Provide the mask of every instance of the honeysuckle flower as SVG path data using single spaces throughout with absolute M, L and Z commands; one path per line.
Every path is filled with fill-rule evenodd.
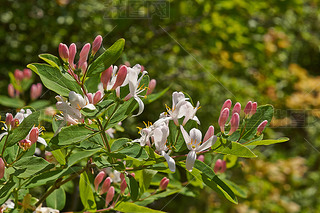
M 156 80 L 155 79 L 151 79 L 149 83 L 148 89 L 146 95 L 150 95 L 152 93 L 156 86 Z
M 160 182 L 159 186 L 159 190 L 162 191 L 162 190 L 166 190 L 167 186 L 168 186 L 169 180 L 167 177 L 164 177 Z
M 232 114 L 237 113 L 240 115 L 241 107 L 241 105 L 238 101 L 234 106 L 233 111 L 232 109 Z
M 43 207 L 39 206 L 35 211 L 35 213 L 58 213 L 61 211 L 48 207 Z
M 119 171 L 115 170 L 112 171 L 111 168 L 106 168 L 105 171 L 111 179 L 113 183 L 114 182 L 117 183 L 121 181 L 120 175 L 121 173 Z
M 221 132 L 224 133 L 225 129 L 224 131 L 224 128 L 229 116 L 229 108 L 225 108 L 225 109 L 221 111 L 219 118 L 218 123 L 220 127 Z
M 23 71 L 22 71 L 18 69 L 16 69 L 14 73 L 14 76 L 17 81 L 21 81 L 25 78 L 24 77 Z
M 101 35 L 98 35 L 94 40 L 92 44 L 92 55 L 94 56 L 98 50 L 99 50 L 103 39 Z
M 8 86 L 8 95 L 13 98 L 15 97 L 15 91 L 14 86 L 10 83 Z
M 244 110 L 245 115 L 248 116 L 250 114 L 252 107 L 252 103 L 250 100 L 245 107 Z
M 60 42 L 58 50 L 60 58 L 65 62 L 68 60 L 69 56 L 69 50 L 68 48 L 65 44 L 61 43 Z
M 103 171 L 100 171 L 96 177 L 95 177 L 94 181 L 95 191 L 98 191 L 99 184 L 102 182 L 106 175 L 107 174 Z
M 184 115 L 184 119 L 182 125 L 184 126 L 187 122 L 189 120 L 195 120 L 200 126 L 200 122 L 196 115 L 195 115 L 197 111 L 200 107 L 200 103 L 198 100 L 196 107 L 193 107 L 191 103 L 189 102 L 187 102 L 181 106 L 180 110 L 182 115 Z
M 77 51 L 76 46 L 73 42 L 69 47 L 69 59 L 68 57 L 69 66 L 72 67 L 70 68 L 74 70 L 75 68 L 74 59 Z
M 251 116 L 255 114 L 257 110 L 257 102 L 254 102 L 253 101 L 251 110 L 249 114 Z
M 30 94 L 31 100 L 35 100 L 41 96 L 42 90 L 42 84 L 40 83 L 36 83 L 38 84 L 33 84 L 31 87 Z
M 0 210 L 4 212 L 5 211 L 9 209 L 14 209 L 15 205 L 15 202 L 14 204 L 13 200 L 10 199 L 8 200 L 3 204 L 0 206 Z
M 78 68 L 81 68 L 84 62 L 85 63 L 87 61 L 89 52 L 90 51 L 90 47 L 91 47 L 90 43 L 86 43 L 83 47 L 81 51 L 80 51 L 78 64 Z
M 32 75 L 32 71 L 29 69 L 24 69 L 23 71 L 23 75 L 25 79 L 30 79 Z
M 100 196 L 101 195 L 107 192 L 109 189 L 112 181 L 110 177 L 107 177 L 104 181 L 102 185 L 101 190 L 99 192 Z
M 195 128 L 191 129 L 189 134 L 188 134 L 181 124 L 180 128 L 185 141 L 187 147 L 190 151 L 187 156 L 186 163 L 186 169 L 191 172 L 193 168 L 194 163 L 196 159 L 196 153 L 199 152 L 203 151 L 211 147 L 213 143 L 217 140 L 217 138 L 214 134 L 214 127 L 210 126 L 204 138 L 204 140 L 202 143 L 202 135 L 201 131 Z
M 231 127 L 229 133 L 228 131 L 228 135 L 230 135 L 234 133 L 238 128 L 239 127 L 240 117 L 238 113 L 234 113 L 232 116 L 231 120 L 230 121 L 230 125 Z
M 216 173 L 220 172 L 218 173 L 224 173 L 226 169 L 226 161 L 219 159 L 218 159 L 215 164 L 214 167 L 214 172 Z
M 220 113 L 226 108 L 228 108 L 230 110 L 232 103 L 233 102 L 229 99 L 227 99 L 224 103 L 221 109 Z
M 181 92 L 173 92 L 172 97 L 172 109 L 171 109 L 167 106 L 166 105 L 167 111 L 168 113 L 171 118 L 178 127 L 179 124 L 178 119 L 184 116 L 186 112 L 186 110 L 180 110 L 180 108 L 184 105 L 188 104 L 190 102 L 187 102 L 188 98 L 185 98 L 184 94 Z
M 106 196 L 105 203 L 106 208 L 113 199 L 115 192 L 115 190 L 113 186 L 111 186 L 108 191 Z
M 169 130 L 168 126 L 163 125 L 155 129 L 153 134 L 154 142 L 156 149 L 156 151 L 162 155 L 166 160 L 168 164 L 170 171 L 175 172 L 175 162 L 166 152 L 168 149 L 167 145 L 166 147 L 167 138 L 169 135 Z
M 40 129 L 37 127 L 33 127 L 30 131 L 27 137 L 25 137 L 31 141 L 31 144 L 33 144 L 37 142 L 38 142 L 44 145 L 45 146 L 47 146 L 46 140 L 41 137 L 39 137 L 39 136 L 43 130 L 42 126 Z

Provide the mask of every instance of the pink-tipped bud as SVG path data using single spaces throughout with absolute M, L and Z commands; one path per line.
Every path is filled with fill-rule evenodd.
M 32 71 L 29 69 L 24 69 L 23 71 L 23 75 L 25 79 L 30 79 L 32 75 Z
M 10 83 L 8 86 L 8 93 L 10 97 L 14 98 L 15 96 L 15 91 L 14 86 Z
M 130 175 L 134 178 L 135 178 L 135 173 L 131 173 Z
M 90 43 L 88 43 L 84 45 L 79 55 L 79 58 L 78 67 L 82 67 L 82 64 L 87 61 L 89 52 L 90 51 L 90 47 L 91 47 Z
M 263 120 L 265 121 L 261 122 L 257 128 L 257 135 L 261 135 L 265 128 L 268 123 L 268 121 L 267 120 Z
M 167 186 L 168 186 L 169 180 L 167 177 L 164 177 L 160 182 L 159 189 L 160 191 L 165 190 L 166 190 Z
M 229 99 L 227 99 L 224 103 L 221 109 L 221 112 L 226 108 L 230 109 L 232 104 L 232 101 Z
M 115 190 L 113 186 L 111 186 L 108 191 L 106 196 L 105 203 L 106 208 L 113 199 L 115 192 Z
M 232 116 L 230 123 L 231 123 L 231 128 L 228 134 L 229 135 L 233 134 L 238 128 L 239 127 L 240 117 L 238 113 L 234 113 Z
M 10 113 L 6 113 L 6 119 L 5 124 L 9 127 L 10 126 L 13 119 L 13 115 Z
M 115 83 L 112 88 L 112 90 L 116 89 L 117 87 L 121 86 L 126 78 L 127 74 L 127 67 L 123 65 L 124 66 L 121 66 L 117 74 L 117 77 Z
M 107 89 L 107 86 L 109 82 L 113 72 L 113 67 L 111 66 L 103 72 L 102 73 L 101 77 L 101 81 L 103 85 L 103 88 L 106 89 Z
M 68 60 L 69 64 L 73 70 L 74 69 L 75 69 L 74 61 L 75 57 L 77 51 L 76 46 L 74 43 L 72 43 L 69 48 L 69 56 Z
M 31 87 L 30 94 L 31 100 L 35 100 L 39 97 L 41 96 L 42 90 L 42 84 L 40 83 L 36 84 L 33 84 Z
M 203 156 L 205 155 L 199 155 L 197 159 L 200 161 L 204 162 L 205 157 Z
M 5 166 L 4 162 L 2 158 L 0 158 L 0 178 L 1 180 L 4 176 L 5 172 Z
M 65 44 L 61 43 L 60 42 L 59 47 L 58 49 L 60 58 L 65 62 L 67 62 L 67 61 L 69 57 L 69 50 L 67 46 Z
M 240 115 L 241 109 L 241 105 L 238 101 L 234 106 L 232 113 L 232 114 L 237 113 Z
M 28 150 L 31 146 L 32 144 L 30 140 L 28 139 L 24 139 L 20 141 L 19 140 L 19 145 L 24 151 Z
M 17 69 L 16 69 L 14 73 L 14 76 L 17 81 L 19 81 L 23 80 L 24 76 L 23 71 L 21 71 Z
M 16 118 L 14 118 L 11 122 L 11 128 L 13 129 L 19 126 L 20 123 L 18 119 Z
M 122 182 L 125 178 L 124 174 L 122 173 L 121 172 L 120 177 L 120 178 Z
M 111 178 L 109 177 L 107 177 L 104 181 L 100 191 L 99 194 L 101 195 L 105 193 L 109 190 L 111 183 Z
M 224 173 L 226 169 L 226 161 L 219 159 L 218 159 L 215 164 L 214 167 L 214 172 L 216 173 L 220 172 L 218 173 Z
M 85 75 L 87 68 L 88 65 L 87 62 L 86 62 L 82 63 L 82 64 L 80 68 L 83 75 Z
M 95 55 L 98 50 L 100 49 L 101 45 L 103 39 L 101 35 L 98 35 L 95 39 L 92 44 L 92 55 Z
M 146 95 L 150 95 L 152 93 L 156 86 L 156 81 L 157 80 L 153 79 L 151 80 L 150 80 L 148 88 Z
M 252 107 L 252 103 L 250 100 L 245 107 L 244 110 L 244 112 L 246 116 L 249 115 L 250 111 L 251 112 Z
M 90 104 L 94 103 L 93 102 L 93 94 L 91 93 L 87 93 L 87 97 Z
M 32 128 L 32 129 L 29 134 L 29 139 L 31 142 L 31 144 L 35 144 L 33 143 L 37 142 L 39 135 L 39 129 L 36 127 Z
M 255 114 L 257 110 L 257 102 L 254 102 L 253 101 L 251 110 L 249 114 L 251 116 Z
M 93 101 L 94 106 L 95 104 L 99 103 L 100 99 L 101 101 L 102 95 L 101 91 L 97 91 L 94 96 Z
M 214 136 L 214 127 L 213 126 L 209 126 L 209 127 L 204 137 L 203 142 L 205 142 L 213 136 Z
M 127 184 L 125 179 L 123 179 L 120 186 L 120 193 L 123 194 L 124 194 L 126 187 L 127 189 Z
M 42 93 L 42 84 L 41 83 L 37 83 L 37 96 L 40 97 Z
M 219 118 L 218 123 L 220 127 L 222 133 L 224 132 L 224 128 L 229 116 L 229 108 L 226 108 L 223 110 L 222 111 Z
M 95 191 L 98 191 L 99 184 L 101 183 L 104 178 L 105 178 L 106 174 L 104 171 L 100 171 L 102 172 L 99 172 L 97 176 L 96 176 L 94 181 Z

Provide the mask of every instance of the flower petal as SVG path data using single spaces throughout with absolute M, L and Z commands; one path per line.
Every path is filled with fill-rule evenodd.
M 139 106 L 139 110 L 137 114 L 135 115 L 132 116 L 134 117 L 139 115 L 143 112 L 144 108 L 144 104 L 142 100 L 136 95 L 135 94 L 134 99 L 138 102 Z
M 190 136 L 188 134 L 185 130 L 182 125 L 180 125 L 180 129 L 184 138 L 186 144 L 189 150 L 192 150 L 192 148 L 190 144 L 191 140 Z
M 203 151 L 211 147 L 212 145 L 212 141 L 214 136 L 213 136 L 204 142 L 203 143 L 201 146 L 200 145 L 196 151 L 199 152 Z
M 97 108 L 92 104 L 88 104 L 82 108 L 86 108 L 90 110 L 94 110 Z
M 45 146 L 47 146 L 47 144 L 45 140 L 46 139 L 44 139 L 40 137 L 39 136 L 37 142 L 38 142 L 44 145 Z
M 175 163 L 174 159 L 169 156 L 168 154 L 163 151 L 161 154 L 163 155 L 166 160 L 168 164 L 168 166 L 170 170 L 170 171 L 175 172 L 176 166 L 175 168 Z
M 194 128 L 190 130 L 190 136 L 192 141 L 193 138 L 194 142 L 195 140 L 197 144 L 201 142 L 202 140 L 202 135 L 201 131 L 195 128 Z
M 196 152 L 194 151 L 190 151 L 187 156 L 186 161 L 186 169 L 190 172 L 192 171 L 194 164 L 194 163 L 196 159 Z

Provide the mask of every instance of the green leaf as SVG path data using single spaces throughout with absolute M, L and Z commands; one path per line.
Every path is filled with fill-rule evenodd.
M 93 76 L 99 74 L 108 68 L 114 63 L 115 63 L 120 56 L 122 52 L 124 47 L 125 41 L 124 39 L 120 39 L 117 41 L 109 48 L 95 60 L 92 63 L 89 67 L 87 71 L 87 77 Z
M 204 163 L 198 160 L 196 160 L 192 172 L 190 172 L 194 177 L 201 181 L 215 191 L 226 198 L 233 203 L 237 204 L 238 202 L 236 197 L 234 193 L 230 188 L 230 187 L 223 182 L 214 172 L 211 167 L 210 167 Z M 184 168 L 185 168 L 185 163 L 181 162 L 176 162 L 177 164 L 178 165 Z
M 272 119 L 274 111 L 274 109 L 272 105 L 262 105 L 257 108 L 257 112 L 249 119 L 247 121 L 245 131 L 240 141 L 238 142 L 243 143 L 244 143 L 250 140 L 255 137 L 257 130 L 257 128 L 262 121 L 267 120 L 269 125 Z
M 68 166 L 71 166 L 77 163 L 83 159 L 87 158 L 93 155 L 101 150 L 100 147 L 99 149 L 87 150 L 80 150 L 74 153 L 72 153 L 68 159 Z
M 45 64 L 33 63 L 35 64 L 29 64 L 27 67 L 31 69 L 37 74 L 38 74 L 41 80 L 46 87 L 51 90 L 63 96 L 68 97 L 70 91 L 74 91 L 77 93 L 82 94 L 81 89 L 80 87 L 73 78 L 69 78 L 65 77 L 57 67 L 53 67 L 49 65 Z
M 54 137 L 51 139 L 49 145 L 51 149 L 56 150 L 54 149 L 59 149 L 62 147 L 72 145 L 72 144 L 76 144 L 89 138 L 99 133 L 94 133 L 83 125 L 71 125 L 73 126 L 62 127 L 61 131 Z
M 128 202 L 118 202 L 114 209 L 117 211 L 127 213 L 137 212 L 142 213 L 161 213 L 164 211 L 155 210 L 132 203 Z
M 39 58 L 43 60 L 53 67 L 55 67 L 59 69 L 60 69 L 61 65 L 61 64 L 58 57 L 55 56 L 50 54 L 41 54 L 40 53 Z
M 54 191 L 46 198 L 46 202 L 47 206 L 53 208 L 53 209 L 62 210 L 64 208 L 66 201 L 66 197 L 65 192 L 62 187 L 60 187 Z
M 223 179 L 224 183 L 228 185 L 235 194 L 236 195 L 242 198 L 247 198 L 247 191 L 248 190 L 244 189 L 244 187 L 239 186 L 233 182 L 229 180 L 225 179 Z
M 250 142 L 243 145 L 257 145 L 255 146 L 260 145 L 269 145 L 279 143 L 285 142 L 289 140 L 289 138 L 285 137 L 277 139 L 272 139 L 264 140 L 254 141 L 250 143 Z
M 139 182 L 140 190 L 141 194 L 142 194 L 147 191 L 149 187 L 153 177 L 157 174 L 157 171 L 152 170 L 148 169 L 142 169 L 144 170 L 139 170 L 135 172 L 135 176 L 136 178 Z
M 137 182 L 133 176 L 129 175 L 128 180 L 129 178 L 129 183 L 128 185 L 130 193 L 131 198 L 133 201 L 137 200 L 139 193 L 139 186 Z
M 25 106 L 25 102 L 24 101 L 17 98 L 11 98 L 6 96 L 0 95 L 0 105 L 2 105 L 8 107 L 17 108 L 21 108 Z
M 135 202 L 136 204 L 145 206 L 152 203 L 156 200 L 160 199 L 161 198 L 167 197 L 174 194 L 178 193 L 181 194 L 181 192 L 185 189 L 187 188 L 183 188 L 183 189 L 176 190 L 172 190 L 168 189 L 167 190 L 153 195 L 145 199 L 143 198 L 145 197 L 140 198 L 145 200 Z M 149 196 L 151 194 L 149 193 L 145 193 L 145 195 Z
M 20 125 L 15 129 L 13 131 L 9 136 L 7 143 L 7 147 L 11 146 L 15 144 L 26 137 L 29 133 L 33 126 L 38 126 L 39 123 L 38 119 L 40 115 L 40 111 L 35 111 L 37 112 L 34 112 L 24 119 Z
M 62 150 L 58 149 L 56 150 L 52 150 L 51 152 L 55 158 L 61 165 L 65 165 L 66 164 L 65 155 L 60 151 Z
M 48 100 L 38 100 L 34 102 L 33 101 L 30 105 L 29 103 L 29 106 L 35 109 L 41 109 L 51 104 L 52 103 Z
M 40 172 L 42 172 L 50 169 L 54 167 L 54 165 L 49 163 L 41 157 L 29 156 L 30 157 L 26 157 L 19 160 L 13 164 L 13 168 L 16 170 L 14 174 L 16 177 L 23 178 L 27 178 L 32 176 Z
M 11 180 L 6 183 L 6 184 L 1 186 L 0 191 L 0 205 L 1 205 L 7 201 L 11 194 L 13 190 L 16 185 L 16 182 L 11 179 Z
M 250 149 L 243 145 L 237 142 L 229 141 L 226 140 L 220 137 L 218 137 L 216 142 L 212 146 L 212 150 L 217 153 L 234 155 L 239 157 L 243 157 L 250 158 L 257 157 Z
M 126 145 L 130 140 L 127 138 L 120 138 L 116 140 L 112 143 L 111 147 L 111 151 L 113 152 L 118 150 Z
M 124 154 L 131 157 L 138 159 L 147 159 L 148 157 L 147 153 L 146 152 L 143 147 L 136 143 L 133 143 L 127 146 L 123 149 L 119 150 L 118 153 Z
M 83 168 L 79 167 L 70 167 L 63 169 L 59 169 L 51 171 L 47 171 L 38 175 L 33 176 L 26 185 L 27 188 L 32 188 L 38 186 L 49 184 L 53 183 L 54 182 L 58 179 L 64 176 L 66 176 L 70 174 L 75 173 L 81 170 Z
M 85 210 L 96 210 L 96 203 L 94 199 L 93 189 L 91 186 L 89 178 L 86 172 L 83 172 L 80 176 L 79 186 L 80 196 L 81 200 Z

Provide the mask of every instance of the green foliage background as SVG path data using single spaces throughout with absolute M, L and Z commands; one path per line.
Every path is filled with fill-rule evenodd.
M 258 164 L 256 159 L 242 161 L 225 174 L 235 180 L 242 181 L 242 185 L 249 186 L 247 199 L 240 200 L 238 206 L 226 202 L 210 192 L 202 191 L 195 205 L 188 197 L 178 196 L 166 206 L 166 210 L 173 212 L 179 204 L 179 212 L 223 212 L 227 211 L 236 212 L 307 212 L 320 210 L 318 185 L 320 181 L 319 168 L 319 122 L 315 110 L 319 108 L 318 99 L 318 82 L 316 77 L 319 71 L 320 17 L 319 1 L 315 0 L 248 1 L 242 0 L 208 0 L 164 1 L 169 8 L 164 19 L 151 12 L 151 7 L 144 7 L 146 1 L 136 1 L 138 6 L 128 5 L 130 1 L 92 0 L 59 0 L 55 1 L 33 0 L 27 1 L 1 0 L 0 15 L 0 76 L 0 95 L 7 95 L 7 86 L 9 82 L 8 72 L 24 68 L 27 64 L 39 61 L 38 54 L 47 52 L 56 55 L 60 41 L 67 44 L 74 42 L 80 47 L 86 42 L 91 42 L 98 33 L 104 37 L 103 45 L 106 49 L 119 38 L 124 38 L 126 42 L 124 53 L 117 64 L 128 61 L 133 65 L 138 63 L 144 66 L 152 78 L 157 79 L 157 91 L 171 86 L 169 91 L 159 102 L 148 105 L 139 120 L 131 119 L 124 126 L 130 130 L 125 133 L 134 138 L 138 136 L 133 123 L 143 127 L 142 121 L 154 121 L 171 100 L 170 93 L 175 90 L 188 92 L 194 101 L 200 100 L 202 108 L 197 112 L 203 128 L 213 124 L 218 129 L 217 121 L 222 103 L 226 98 L 241 102 L 243 106 L 248 100 L 254 100 L 261 104 L 273 104 L 277 111 L 277 118 L 289 118 L 292 122 L 284 124 L 274 123 L 274 127 L 266 133 L 273 137 L 286 136 L 291 138 L 289 143 L 272 146 L 260 150 L 259 157 L 265 160 Z M 304 89 L 296 86 L 300 77 L 292 71 L 292 64 L 296 64 L 307 70 L 308 78 L 316 81 L 313 88 Z M 292 106 L 288 100 L 301 90 L 303 96 L 312 94 L 311 104 Z M 130 9 L 153 14 L 148 17 L 141 15 L 139 19 L 131 18 L 119 13 Z M 54 93 L 48 92 L 42 98 L 54 101 Z M 168 200 L 153 205 L 164 206 Z M 11 109 L 6 107 L 1 107 L 2 113 Z

